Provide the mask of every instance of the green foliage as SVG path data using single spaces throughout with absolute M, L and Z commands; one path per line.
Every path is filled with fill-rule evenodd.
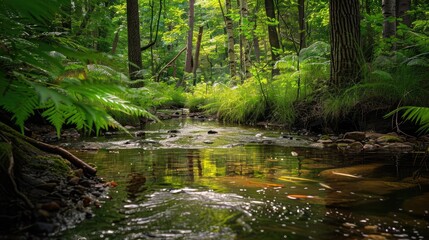
M 0 65 L 2 66 L 0 74 L 0 107 L 11 113 L 16 124 L 23 130 L 25 122 L 36 110 L 52 124 L 57 130 L 58 134 L 64 124 L 75 124 L 78 129 L 89 131 L 94 128 L 97 134 L 101 128 L 106 129 L 110 127 L 122 127 L 107 112 L 107 110 L 120 112 L 129 115 L 152 117 L 147 111 L 132 104 L 123 98 L 117 97 L 124 93 L 127 80 L 125 76 L 106 66 L 94 64 L 86 65 L 85 61 L 89 59 L 96 61 L 104 57 L 85 49 L 68 38 L 56 32 L 50 32 L 50 22 L 55 16 L 52 12 L 60 12 L 59 7 L 66 2 L 50 0 L 48 1 L 35 1 L 43 5 L 36 7 L 32 4 L 24 4 L 20 5 L 13 1 L 5 1 L 5 5 L 0 12 L 0 19 L 16 27 L 0 33 L 0 46 L 1 52 Z
M 131 100 L 133 103 L 146 109 L 155 108 L 184 107 L 186 99 L 184 91 L 182 88 L 175 88 L 175 86 L 164 82 L 156 82 L 148 80 L 143 82 L 145 87 L 139 88 L 131 88 L 126 90 L 127 98 Z
M 405 120 L 413 122 L 421 126 L 418 130 L 418 131 L 422 133 L 428 133 L 429 131 L 429 108 L 427 107 L 405 106 L 403 107 L 397 108 L 397 109 L 387 114 L 385 117 L 390 117 L 398 113 L 403 111 L 402 118 L 406 119 Z

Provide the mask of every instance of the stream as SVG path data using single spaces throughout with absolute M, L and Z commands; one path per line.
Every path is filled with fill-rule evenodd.
M 109 189 L 109 194 L 99 199 L 102 207 L 94 210 L 94 216 L 73 228 L 60 233 L 60 239 L 280 239 L 424 239 L 429 237 L 429 190 L 427 185 L 412 184 L 409 180 L 416 169 L 415 155 L 411 154 L 376 152 L 346 153 L 333 149 L 319 149 L 309 147 L 310 137 L 257 128 L 223 125 L 213 121 L 200 121 L 188 119 L 174 119 L 148 125 L 143 133 L 131 130 L 133 136 L 110 134 L 77 142 L 65 142 L 61 145 L 70 149 L 77 157 L 97 166 L 98 176 L 118 186 Z

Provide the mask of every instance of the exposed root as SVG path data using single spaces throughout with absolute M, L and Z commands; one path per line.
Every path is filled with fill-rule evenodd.
M 25 203 L 30 209 L 34 209 L 34 206 L 30 200 L 21 192 L 19 190 L 14 178 L 14 172 L 13 174 L 14 164 L 14 160 L 13 153 L 12 152 L 8 153 L 5 154 L 8 154 L 9 162 L 8 170 L 7 171 L 9 179 L 13 187 L 13 189 L 16 195 L 18 195 Z M 12 145 L 10 141 L 4 136 L 0 134 L 1 137 L 7 144 Z

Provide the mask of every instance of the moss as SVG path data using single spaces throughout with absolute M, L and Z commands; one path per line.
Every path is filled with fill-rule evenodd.
M 377 142 L 382 143 L 390 143 L 399 142 L 403 142 L 403 141 L 400 137 L 391 135 L 384 135 L 380 137 L 377 140 Z
M 42 171 L 46 172 L 46 173 L 54 175 L 67 176 L 69 175 L 71 171 L 71 167 L 69 162 L 58 156 L 52 155 L 40 155 L 33 157 L 26 167 L 32 170 L 37 172 Z

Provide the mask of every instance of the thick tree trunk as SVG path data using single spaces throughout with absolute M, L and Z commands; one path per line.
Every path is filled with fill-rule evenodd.
M 195 87 L 196 83 L 196 78 L 197 80 L 196 72 L 199 65 L 199 57 L 200 53 L 201 43 L 203 32 L 203 26 L 200 26 L 199 29 L 196 45 L 195 54 L 195 58 L 194 56 L 195 61 L 193 67 L 193 84 Z
M 338 89 L 352 84 L 360 80 L 361 61 L 359 57 L 360 47 L 360 23 L 359 0 L 351 0 L 347 1 L 341 0 L 330 0 L 330 21 L 331 29 L 330 33 L 331 41 L 331 63 L 330 82 L 332 86 Z
M 409 14 L 408 13 L 411 7 L 411 0 L 397 0 L 396 3 L 397 10 L 396 12 L 396 16 L 402 20 L 398 22 L 397 23 L 397 24 L 402 23 L 409 27 L 411 27 L 411 19 Z
M 226 5 L 225 7 L 226 9 L 226 13 L 224 17 L 225 19 L 226 28 L 227 36 L 228 55 L 230 70 L 230 77 L 233 78 L 237 75 L 236 70 L 236 60 L 234 48 L 234 37 L 233 26 L 233 22 L 229 14 L 231 13 L 231 0 L 227 0 L 225 1 Z
M 383 28 L 383 37 L 385 38 L 394 37 L 396 34 L 396 0 L 382 0 L 382 12 L 384 17 Z
M 128 50 L 129 72 L 130 78 L 134 80 L 140 77 L 138 73 L 142 66 L 141 52 L 140 33 L 139 17 L 138 0 L 127 0 L 127 11 L 128 45 Z
M 269 40 L 271 48 L 271 66 L 274 66 L 274 64 L 278 59 L 279 61 L 279 56 L 278 52 L 280 49 L 280 44 L 277 31 L 277 27 L 272 25 L 273 24 L 269 24 L 268 29 Z M 267 17 L 269 21 L 274 20 L 276 19 L 274 1 L 272 0 L 265 0 L 265 8 Z M 278 75 L 279 71 L 277 69 L 273 69 L 272 71 L 272 75 Z
M 193 51 L 192 45 L 193 47 L 193 39 L 194 19 L 194 10 L 195 0 L 189 0 L 189 8 L 188 23 L 189 31 L 188 29 L 187 46 L 186 58 L 185 67 L 185 72 L 191 73 L 193 68 L 192 49 Z

